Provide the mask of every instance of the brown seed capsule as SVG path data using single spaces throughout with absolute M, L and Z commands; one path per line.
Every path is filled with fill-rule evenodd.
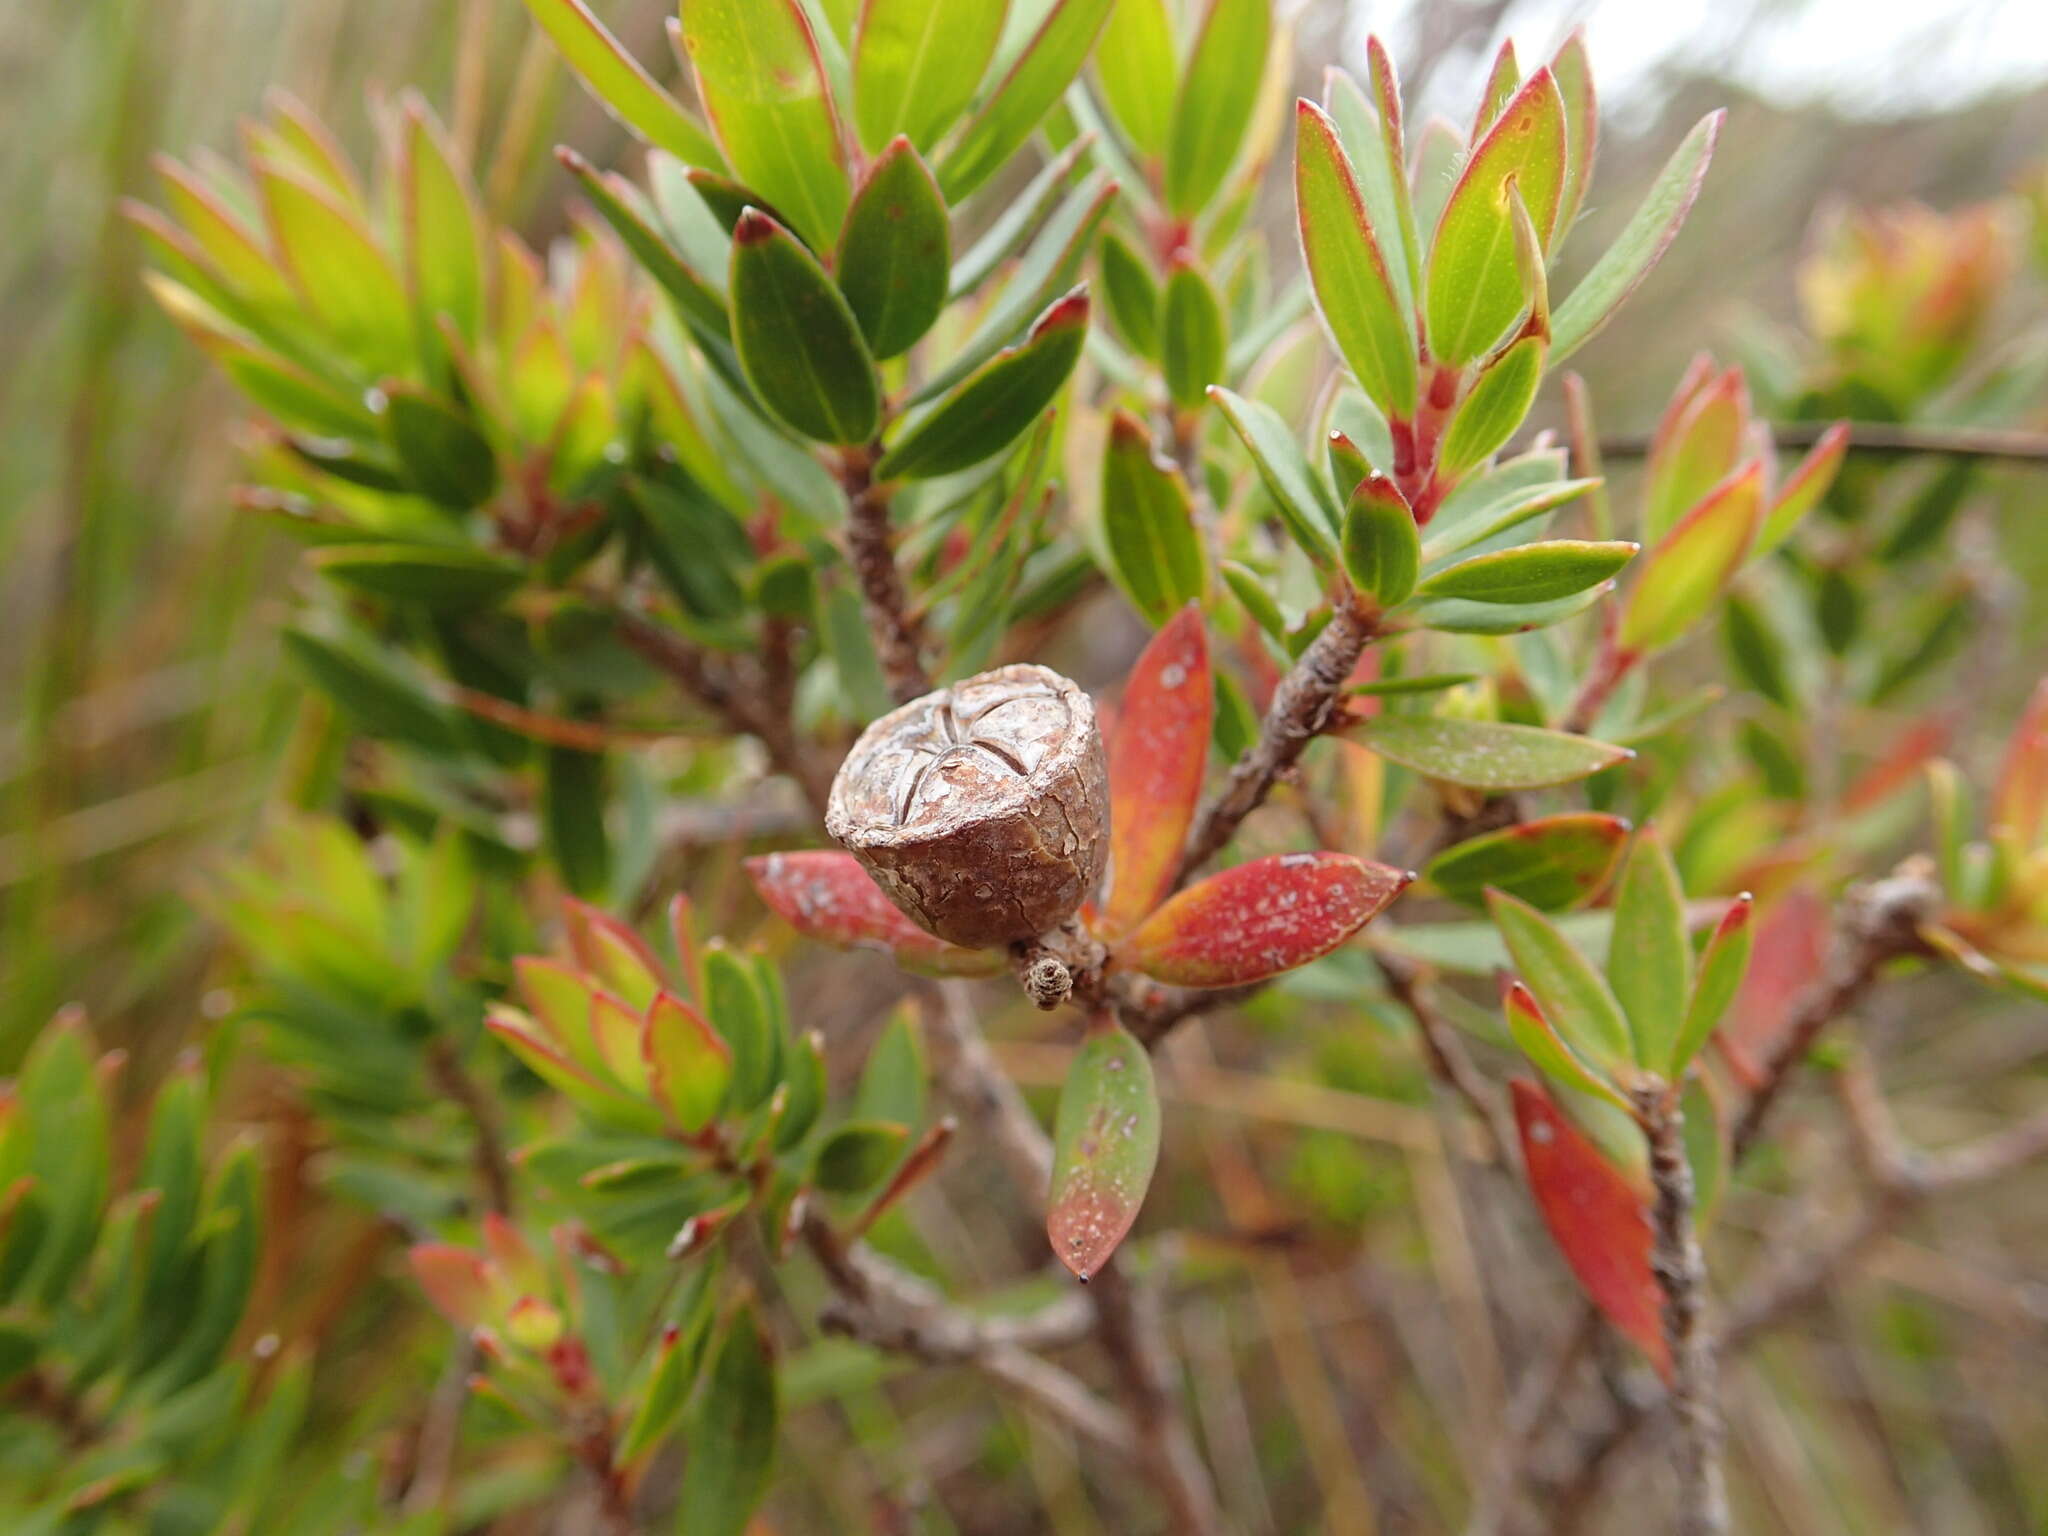
M 1105 757 L 1090 698 L 1070 680 L 1037 665 L 1019 664 L 984 673 L 916 699 L 869 725 L 843 763 L 832 787 L 825 823 L 830 835 L 859 858 L 898 907 L 927 930 L 956 944 L 983 949 L 1037 936 L 1071 916 L 1093 892 L 1107 863 L 1109 808 Z

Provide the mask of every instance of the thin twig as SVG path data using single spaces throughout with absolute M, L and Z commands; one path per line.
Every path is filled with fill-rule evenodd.
M 1427 975 L 1422 967 L 1404 957 L 1376 950 L 1374 957 L 1392 995 L 1413 1018 L 1424 1048 L 1424 1056 L 1434 1076 L 1467 1104 L 1480 1125 L 1494 1164 L 1511 1173 L 1518 1167 L 1518 1139 L 1510 1112 L 1472 1061 L 1456 1033 L 1442 1017 L 1429 993 Z
M 888 489 L 872 482 L 872 450 L 854 448 L 846 453 L 840 473 L 848 504 L 845 534 L 848 555 L 861 590 L 864 610 L 890 692 L 900 705 L 931 690 L 931 678 L 921 658 L 921 639 L 895 555 Z
M 1850 451 L 1980 458 L 2019 464 L 2048 464 L 2048 434 L 2008 429 L 1905 425 L 1856 421 L 1848 426 Z M 1814 446 L 1833 424 L 1824 422 L 1770 423 L 1768 432 L 1779 448 L 1804 448 Z M 1601 439 L 1600 452 L 1604 458 L 1637 459 L 1648 457 L 1654 440 L 1644 435 Z

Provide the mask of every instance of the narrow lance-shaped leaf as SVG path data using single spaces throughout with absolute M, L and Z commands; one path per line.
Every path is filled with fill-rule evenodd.
M 873 436 L 880 418 L 880 394 L 874 366 L 849 305 L 813 256 L 785 229 L 767 215 L 750 209 L 735 232 L 729 285 L 734 343 L 747 378 L 768 408 L 795 430 L 817 440 L 842 444 L 864 443 Z
M 1417 398 L 1416 345 L 1409 312 L 1398 300 L 1383 247 L 1368 218 L 1357 181 L 1331 120 L 1310 102 L 1297 103 L 1296 210 L 1304 257 L 1319 309 L 1340 354 L 1364 390 L 1385 415 L 1405 418 L 1413 414 Z
M 1662 169 L 1643 202 L 1620 235 L 1553 314 L 1551 364 L 1554 368 L 1601 329 L 1662 256 L 1689 212 L 1705 174 L 1724 114 L 1717 110 L 1696 126 Z
M 1206 586 L 1206 563 L 1188 489 L 1176 466 L 1155 456 L 1149 435 L 1136 418 L 1120 410 L 1113 420 L 1103 466 L 1101 511 L 1104 537 L 1115 576 L 1135 607 L 1154 624 L 1164 624 L 1179 608 L 1202 597 Z
M 764 903 L 805 936 L 841 949 L 868 948 L 887 952 L 903 969 L 943 975 L 988 975 L 1006 968 L 1001 953 L 968 950 L 936 938 L 910 920 L 888 898 L 852 855 L 837 851 L 779 852 L 747 860 L 746 869 Z
M 1638 1066 L 1662 1074 L 1671 1060 L 1691 991 L 1692 956 L 1685 919 L 1683 894 L 1675 867 L 1655 828 L 1646 828 L 1638 834 L 1623 871 L 1614 902 L 1614 930 L 1607 970 L 1610 984 L 1630 1023 Z
M 1208 877 L 1178 894 L 1146 919 L 1116 951 L 1121 961 L 1162 981 L 1196 988 L 1247 985 L 1305 964 L 1339 946 L 1389 906 L 1414 877 L 1408 872 L 1341 853 L 1300 853 L 1259 858 Z
M 1556 540 L 1523 545 L 1479 555 L 1452 565 L 1421 582 L 1418 592 L 1425 598 L 1460 598 L 1482 603 L 1523 604 L 1548 602 L 1569 597 L 1609 580 L 1638 553 L 1639 545 L 1625 541 Z
M 488 604 L 519 586 L 526 573 L 521 564 L 470 546 L 441 547 L 404 543 L 351 542 L 316 551 L 308 557 L 309 564 L 333 581 L 375 597 L 445 609 L 471 608 Z
M 1481 91 L 1479 104 L 1468 140 L 1475 145 L 1497 119 L 1523 81 L 1516 49 L 1512 37 L 1502 41 Z
M 2048 830 L 2048 679 L 2044 679 L 2034 690 L 2009 739 L 1990 803 L 1991 823 L 2024 852 L 2034 849 Z
M 969 105 L 1001 38 L 1006 10 L 1004 0 L 866 0 L 861 9 L 852 55 L 854 113 L 862 145 L 872 152 L 902 133 L 921 151 L 928 151 Z
M 1148 267 L 1122 236 L 1112 229 L 1105 231 L 1097 247 L 1098 268 L 1108 316 L 1122 342 L 1140 356 L 1157 361 L 1160 354 L 1161 292 Z
M 1150 1060 L 1143 1046 L 1122 1027 L 1106 1020 L 1092 1027 L 1070 1067 L 1059 1102 L 1054 1135 L 1054 1161 L 1048 1203 L 1047 1231 L 1054 1253 L 1083 1282 L 1100 1272 L 1130 1229 L 1142 1205 L 1156 1165 L 1160 1139 L 1160 1112 Z
M 1093 55 L 1096 83 L 1110 114 L 1140 156 L 1163 158 L 1174 121 L 1175 94 L 1167 87 L 1179 72 L 1170 0 L 1116 0 Z
M 640 1043 L 651 1093 L 686 1135 L 701 1131 L 722 1107 L 732 1078 L 732 1054 L 725 1042 L 696 1010 L 664 990 L 647 1010 Z
M 1454 409 L 1439 451 L 1439 471 L 1447 480 L 1456 481 L 1502 448 L 1522 425 L 1535 398 L 1543 373 L 1546 344 L 1539 336 L 1528 336 L 1512 345 L 1484 371 Z
M 799 0 L 683 0 L 681 40 L 711 122 L 737 178 L 786 215 L 814 250 L 829 249 L 843 222 L 850 195 L 840 124 L 815 38 Z
M 1274 409 L 1262 402 L 1243 398 L 1219 386 L 1207 392 L 1243 443 L 1291 535 L 1320 567 L 1336 563 L 1342 516 L 1322 478 L 1313 470 L 1293 431 Z
M 1377 753 L 1430 778 L 1474 788 L 1501 790 L 1533 788 L 1572 782 L 1634 757 L 1632 750 L 1587 738 L 1533 727 L 1495 722 L 1405 715 L 1381 715 L 1368 720 L 1349 734 Z
M 940 181 L 950 202 L 958 202 L 989 178 L 1025 142 L 1078 73 L 1109 14 L 1112 0 L 1054 0 L 1035 34 L 995 88 L 973 113 L 940 166 Z
M 419 98 L 407 97 L 401 131 L 398 181 L 405 279 L 420 313 L 426 317 L 449 316 L 465 339 L 474 342 L 482 332 L 485 288 L 485 234 L 475 191 L 439 123 Z
M 601 172 L 572 150 L 559 148 L 556 157 L 581 184 L 593 207 L 619 235 L 628 249 L 667 294 L 699 340 L 722 346 L 730 324 L 724 300 L 708 278 L 673 246 L 638 193 L 621 177 Z
M 1752 922 L 1753 898 L 1746 892 L 1737 896 L 1717 925 L 1700 960 L 1699 973 L 1668 1062 L 1659 1068 L 1672 1080 L 1677 1080 L 1715 1031 L 1741 987 L 1749 965 L 1754 931 Z
M 1488 894 L 1488 907 L 1515 963 L 1515 969 L 1561 1037 L 1577 1052 L 1609 1074 L 1627 1071 L 1634 1058 L 1634 1043 L 1627 1018 L 1606 981 L 1556 926 L 1527 904 L 1496 890 Z
M 713 166 L 721 163 L 718 148 L 704 128 L 635 61 L 592 13 L 584 0 L 526 0 L 527 9 L 606 110 L 647 142 L 690 164 Z
M 876 478 L 925 478 L 957 472 L 996 456 L 1024 434 L 1052 403 L 1077 362 L 1085 340 L 1090 306 L 1085 290 L 1078 289 L 1057 301 L 1040 317 L 1023 343 L 998 355 L 915 422 L 910 422 L 875 467 Z
M 1674 399 L 1654 436 L 1646 475 L 1647 495 L 1643 522 L 1646 537 L 1659 538 L 1690 508 L 1738 467 L 1747 447 L 1750 410 L 1746 383 L 1741 368 L 1731 368 L 1689 393 Z
M 750 1302 L 734 1317 L 717 1349 L 688 1437 L 689 1453 L 678 1504 L 676 1528 L 693 1536 L 741 1536 L 767 1488 L 778 1431 L 780 1410 L 776 1369 L 770 1339 Z
M 1617 644 L 1630 653 L 1649 654 L 1672 644 L 1703 618 L 1741 568 L 1754 543 L 1762 511 L 1762 465 L 1754 462 L 1724 481 L 1687 513 L 1645 557 L 1629 594 L 1616 635 Z
M 1511 1037 L 1528 1061 L 1551 1080 L 1573 1090 L 1595 1096 L 1625 1110 L 1629 1107 L 1627 1100 L 1614 1083 L 1562 1039 L 1526 985 L 1514 978 L 1503 976 L 1502 1009 Z
M 819 1190 L 832 1195 L 850 1196 L 865 1193 L 887 1176 L 902 1155 L 909 1128 L 900 1122 L 861 1120 L 842 1125 L 829 1134 L 818 1148 L 812 1167 L 812 1181 Z
M 1421 257 L 1409 184 L 1399 88 L 1391 61 L 1377 36 L 1368 39 L 1368 78 L 1364 89 L 1341 69 L 1327 72 L 1323 105 L 1337 127 L 1355 173 L 1369 224 L 1379 237 L 1396 297 L 1404 313 L 1413 313 L 1414 297 L 1420 286 Z
M 1669 1359 L 1661 1324 L 1662 1294 L 1650 1266 L 1652 1235 L 1641 1195 L 1560 1112 L 1548 1094 L 1531 1081 L 1517 1079 L 1511 1087 L 1524 1161 L 1532 1193 L 1548 1230 L 1589 1300 L 1668 1377 Z
M 925 334 L 946 303 L 951 264 L 950 232 L 946 208 L 935 181 L 907 137 L 897 137 L 869 167 L 853 197 L 837 247 L 837 278 L 875 358 L 885 359 L 900 355 Z
M 1221 187 L 1236 158 L 1255 107 L 1271 34 L 1271 0 L 1209 0 L 1195 43 L 1180 78 L 1165 159 L 1164 191 L 1168 209 L 1178 217 L 1189 218 L 1206 207 Z
M 1574 30 L 1549 63 L 1564 105 L 1566 125 L 1566 173 L 1555 230 L 1549 243 L 1552 248 L 1561 243 L 1575 222 L 1591 178 L 1597 145 L 1597 101 L 1582 27 Z
M 1809 512 L 1821 502 L 1834 482 L 1850 444 L 1850 430 L 1847 422 L 1837 422 L 1826 430 L 1784 484 L 1764 516 L 1751 558 L 1759 559 L 1781 546 Z
M 1526 822 L 1461 842 L 1437 855 L 1422 872 L 1447 898 L 1469 905 L 1483 905 L 1485 888 L 1496 887 L 1545 911 L 1557 911 L 1584 903 L 1603 889 L 1626 843 L 1631 825 L 1620 817 L 1594 812 L 1569 812 Z
M 409 307 L 403 284 L 368 228 L 324 186 L 294 169 L 259 160 L 253 168 L 263 209 L 282 266 L 314 315 L 349 359 L 377 372 L 401 370 L 411 359 Z
M 1375 473 L 1359 481 L 1350 495 L 1343 523 L 1343 559 L 1346 572 L 1354 586 L 1385 609 L 1399 605 L 1414 592 L 1420 565 L 1419 532 L 1410 506 L 1393 481 Z
M 1225 320 L 1217 295 L 1198 265 L 1184 255 L 1175 257 L 1165 288 L 1160 320 L 1162 367 L 1171 400 L 1182 410 L 1194 410 L 1202 404 L 1207 388 L 1221 380 L 1226 368 Z
M 1112 813 L 1109 891 L 1094 926 L 1101 936 L 1113 942 L 1151 912 L 1170 891 L 1200 795 L 1212 727 L 1214 701 L 1207 639 L 1200 608 L 1190 603 L 1152 639 L 1132 669 L 1107 748 Z

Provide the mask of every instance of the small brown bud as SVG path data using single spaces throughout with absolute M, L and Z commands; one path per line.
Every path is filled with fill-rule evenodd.
M 825 823 L 831 836 L 859 858 L 898 907 L 928 931 L 955 944 L 983 949 L 1034 937 L 1069 918 L 1094 892 L 1107 862 L 1109 810 L 1105 756 L 1090 699 L 1075 683 L 1046 668 L 1021 663 L 978 675 L 914 700 L 871 724 L 843 762 L 833 785 Z

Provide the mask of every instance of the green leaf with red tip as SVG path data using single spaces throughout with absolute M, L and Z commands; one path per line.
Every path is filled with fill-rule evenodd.
M 853 111 L 862 145 L 872 153 L 901 133 L 922 152 L 929 151 L 968 107 L 1001 39 L 1006 6 L 986 0 L 864 0 L 852 48 Z
M 733 1318 L 711 1358 L 710 1371 L 685 1432 L 689 1449 L 673 1528 L 694 1536 L 743 1536 L 769 1485 L 780 1421 L 778 1381 L 771 1338 L 761 1323 L 751 1300 Z
M 1762 514 L 1762 464 L 1753 461 L 1709 492 L 1643 558 L 1620 619 L 1615 641 L 1626 651 L 1646 655 L 1670 646 L 1704 618 L 1746 562 L 1755 542 Z
M 1662 536 L 1683 514 L 1737 469 L 1749 446 L 1750 405 L 1742 369 L 1733 367 L 1688 393 L 1675 398 L 1654 435 L 1646 476 L 1644 535 L 1653 540 Z
M 1377 36 L 1368 39 L 1367 87 L 1363 88 L 1342 70 L 1333 69 L 1327 73 L 1323 106 L 1337 127 L 1355 173 L 1368 222 L 1382 243 L 1397 300 L 1405 312 L 1412 313 L 1415 294 L 1420 288 L 1421 254 L 1408 178 L 1400 93 L 1392 64 Z
M 1784 484 L 1764 516 L 1751 558 L 1761 558 L 1781 546 L 1809 512 L 1821 502 L 1834 482 L 1850 444 L 1849 424 L 1838 421 L 1826 430 Z
M 641 1014 L 607 991 L 598 990 L 593 996 L 591 1015 L 592 1035 L 608 1076 L 631 1097 L 638 1099 L 646 1095 L 649 1087 L 648 1066 L 642 1043 L 644 1028 Z
M 1607 967 L 1608 981 L 1630 1024 L 1637 1064 L 1650 1072 L 1666 1073 L 1683 1026 L 1692 984 L 1692 953 L 1688 936 L 1683 893 L 1675 867 L 1656 829 L 1647 827 L 1639 832 L 1626 860 L 1613 903 L 1614 925 Z
M 1118 961 L 1167 983 L 1206 988 L 1247 985 L 1304 965 L 1343 944 L 1390 905 L 1413 878 L 1408 872 L 1344 854 L 1323 852 L 1277 855 L 1253 860 L 1207 878 L 1179 893 L 1151 914 L 1117 949 Z
M 679 313 L 700 341 L 722 348 L 730 328 L 726 302 L 709 281 L 671 242 L 654 210 L 631 184 L 614 174 L 600 172 L 580 155 L 565 148 L 557 150 L 557 159 L 576 178 L 595 209 L 618 234 L 634 257 L 674 302 Z
M 299 303 L 289 283 L 257 235 L 214 189 L 189 168 L 168 156 L 158 156 L 151 162 L 163 182 L 165 199 L 172 215 L 188 233 L 214 271 L 233 293 L 261 311 L 293 309 Z
M 1174 120 L 1175 96 L 1170 87 L 1179 70 L 1170 0 L 1116 0 L 1094 52 L 1093 67 L 1097 88 L 1111 117 L 1139 156 L 1157 160 L 1165 155 Z
M 946 304 L 951 266 L 950 230 L 947 211 L 934 178 L 907 138 L 897 137 L 868 168 L 854 194 L 837 246 L 836 276 L 874 357 L 885 360 L 903 353 L 925 334 Z
M 1571 1049 L 1609 1075 L 1625 1071 L 1636 1055 L 1628 1018 L 1607 982 L 1562 931 L 1530 905 L 1504 893 L 1489 891 L 1486 903 L 1522 979 L 1561 1038 Z
M 1351 437 L 1339 430 L 1330 430 L 1326 444 L 1326 457 L 1333 486 L 1347 501 L 1363 480 L 1377 473 L 1370 459 Z
M 1480 100 L 1471 130 L 1467 136 L 1468 143 L 1476 145 L 1510 102 L 1523 81 L 1518 58 L 1512 38 L 1502 40 L 1480 94 Z
M 664 984 L 663 967 L 652 949 L 633 927 L 588 902 L 572 898 L 564 903 L 564 914 L 571 950 L 580 965 L 633 1010 L 645 1009 Z
M 1421 560 L 1419 531 L 1411 508 L 1393 481 L 1376 473 L 1361 480 L 1352 491 L 1344 515 L 1342 543 L 1344 569 L 1355 588 L 1386 609 L 1404 602 L 1415 590 Z
M 1557 221 L 1550 245 L 1554 249 L 1571 230 L 1590 182 L 1597 144 L 1597 101 L 1582 27 L 1574 30 L 1549 63 L 1564 105 L 1566 124 L 1566 171 Z
M 950 394 L 907 425 L 874 468 L 879 479 L 921 479 L 959 472 L 1003 453 L 1037 422 L 1064 386 L 1081 353 L 1085 340 L 1090 308 L 1086 291 L 1079 288 L 1057 301 L 1040 316 L 1024 342 L 997 355 Z
M 1991 828 L 2011 841 L 2021 852 L 2032 852 L 2048 832 L 2048 678 L 2037 684 L 2009 738 L 1990 802 Z
M 1297 111 L 1296 191 L 1298 224 L 1306 266 L 1319 310 L 1338 351 L 1363 389 L 1384 414 L 1404 418 L 1413 415 L 1417 400 L 1416 342 L 1410 310 L 1401 303 L 1381 239 L 1369 219 L 1357 177 L 1331 120 L 1315 105 L 1302 100 Z
M 1314 472 L 1292 429 L 1278 413 L 1263 402 L 1247 399 L 1219 386 L 1207 392 L 1242 442 L 1292 537 L 1319 567 L 1336 563 L 1342 517 L 1322 478 Z
M 722 1108 L 732 1079 L 732 1053 L 724 1041 L 697 1010 L 664 990 L 646 1010 L 640 1045 L 650 1091 L 680 1130 L 690 1135 L 702 1130 Z
M 1550 1234 L 1588 1299 L 1669 1378 L 1670 1365 L 1661 1324 L 1662 1294 L 1650 1265 L 1653 1239 L 1641 1194 L 1562 1113 L 1540 1086 L 1520 1078 L 1510 1084 L 1524 1162 L 1532 1194 Z
M 398 204 L 404 277 L 418 313 L 430 324 L 437 316 L 448 315 L 464 339 L 475 343 L 483 328 L 486 281 L 486 231 L 477 195 L 466 170 L 438 121 L 417 97 L 407 97 L 400 131 L 397 170 Z
M 527 8 L 569 64 L 608 111 L 645 141 L 692 165 L 722 164 L 717 146 L 701 124 L 643 69 L 592 13 L 585 0 L 526 0 Z
M 1506 975 L 1502 979 L 1502 1009 L 1511 1037 L 1528 1061 L 1553 1082 L 1606 1101 L 1625 1110 L 1630 1106 L 1618 1087 L 1561 1038 L 1525 984 Z
M 1572 782 L 1634 757 L 1632 750 L 1588 738 L 1534 727 L 1495 722 L 1408 715 L 1383 715 L 1370 718 L 1348 734 L 1381 755 L 1430 778 L 1474 788 L 1500 790 L 1536 788 Z
M 1733 900 L 1717 925 L 1701 957 L 1697 976 L 1681 1027 L 1674 1042 L 1668 1063 L 1660 1069 L 1668 1079 L 1676 1080 L 1713 1035 L 1744 982 L 1753 946 L 1752 898 L 1746 891 Z
M 1523 545 L 1475 556 L 1439 571 L 1422 582 L 1416 592 L 1423 598 L 1457 598 L 1489 604 L 1536 604 L 1566 599 L 1609 580 L 1638 553 L 1639 545 L 1624 541 L 1555 540 Z
M 1533 820 L 1461 842 L 1436 855 L 1422 873 L 1445 897 L 1470 906 L 1483 906 L 1485 889 L 1496 887 L 1544 911 L 1559 911 L 1583 904 L 1604 888 L 1625 845 L 1631 825 L 1619 817 L 1594 812 L 1571 812 Z
M 1169 894 L 1201 792 L 1213 720 L 1214 701 L 1208 643 L 1200 609 L 1190 603 L 1153 638 L 1131 671 L 1107 746 L 1112 814 L 1109 888 L 1094 926 L 1105 939 L 1113 940 L 1132 929 Z
M 1619 236 L 1553 314 L 1551 365 L 1553 369 L 1599 331 L 1655 265 L 1676 235 L 1696 197 L 1712 155 L 1723 114 L 1717 111 L 1700 122 L 1663 167 L 1643 202 Z
M 1055 1255 L 1083 1282 L 1100 1272 L 1130 1229 L 1142 1205 L 1156 1165 L 1160 1140 L 1160 1111 L 1150 1059 L 1142 1045 L 1119 1025 L 1105 1024 L 1093 1028 L 1075 1056 L 1061 1092 L 1054 1134 L 1054 1161 L 1048 1202 L 1047 1231 Z
M 1439 452 L 1439 471 L 1447 481 L 1456 481 L 1487 460 L 1509 441 L 1525 421 L 1542 379 L 1546 344 L 1542 336 L 1530 335 L 1517 342 L 1488 365 L 1452 412 Z
M 840 120 L 810 23 L 799 0 L 683 0 L 680 36 L 702 101 L 735 176 L 783 213 L 815 251 L 829 249 L 845 218 L 850 193 Z
M 1206 559 L 1188 488 L 1177 467 L 1154 453 L 1150 435 L 1136 417 L 1120 409 L 1113 419 L 1103 461 L 1100 511 L 1104 543 L 1111 562 L 1111 571 L 1133 605 L 1151 624 L 1162 625 L 1186 603 L 1200 601 L 1207 587 Z
M 1564 106 L 1553 77 L 1545 67 L 1517 91 L 1468 158 L 1438 220 L 1428 259 L 1424 308 L 1430 353 L 1441 363 L 1460 368 L 1491 350 L 1528 306 L 1528 297 L 1516 258 L 1511 189 L 1518 192 L 1546 248 L 1555 227 L 1563 187 L 1565 156 Z
M 820 1144 L 812 1166 L 812 1184 L 822 1192 L 833 1195 L 850 1196 L 867 1192 L 888 1175 L 902 1155 L 909 1127 L 893 1121 L 855 1121 L 838 1127 Z
M 1754 1088 L 1761 1080 L 1763 1066 L 1778 1046 L 1799 999 L 1823 972 L 1830 942 L 1831 919 L 1827 903 L 1811 888 L 1800 884 L 1784 894 L 1757 919 L 1746 925 L 1755 928 L 1748 962 L 1735 999 L 1714 1038 L 1736 1079 L 1745 1087 Z
M 940 181 L 949 201 L 957 203 L 994 174 L 1030 137 L 1082 67 L 1110 12 L 1112 0 L 1053 0 L 1037 30 L 1001 80 L 971 115 L 940 166 Z
M 1160 340 L 1162 368 L 1171 401 L 1182 410 L 1196 410 L 1203 402 L 1207 388 L 1221 380 L 1226 371 L 1227 346 L 1224 315 L 1218 297 L 1198 264 L 1183 254 L 1175 257 L 1166 282 L 1160 313 Z
M 494 1317 L 496 1308 L 491 1275 L 483 1257 L 472 1250 L 437 1242 L 414 1244 L 407 1256 L 415 1280 L 431 1305 L 460 1330 L 470 1333 Z
M 868 442 L 879 424 L 881 401 L 874 363 L 849 304 L 817 261 L 787 229 L 756 209 L 743 216 L 732 243 L 729 287 L 733 341 L 748 381 L 771 412 L 794 430 L 819 441 L 848 445 Z
M 1236 159 L 1256 106 L 1270 42 L 1272 22 L 1270 0 L 1210 0 L 1180 79 L 1165 156 L 1164 190 L 1167 207 L 1175 216 L 1188 219 L 1206 208 L 1222 186 Z
M 837 851 L 780 852 L 748 859 L 745 868 L 766 905 L 807 937 L 840 949 L 871 948 L 887 953 L 904 969 L 933 975 L 990 975 L 1005 969 L 1006 962 L 999 952 L 970 950 L 944 942 L 912 922 L 889 899 L 853 855 Z
M 534 1031 L 530 1021 L 513 1009 L 495 1008 L 486 1020 L 486 1027 L 534 1073 L 592 1117 L 610 1123 L 651 1130 L 659 1127 L 659 1118 L 651 1108 L 627 1098 L 615 1088 L 570 1059 Z

